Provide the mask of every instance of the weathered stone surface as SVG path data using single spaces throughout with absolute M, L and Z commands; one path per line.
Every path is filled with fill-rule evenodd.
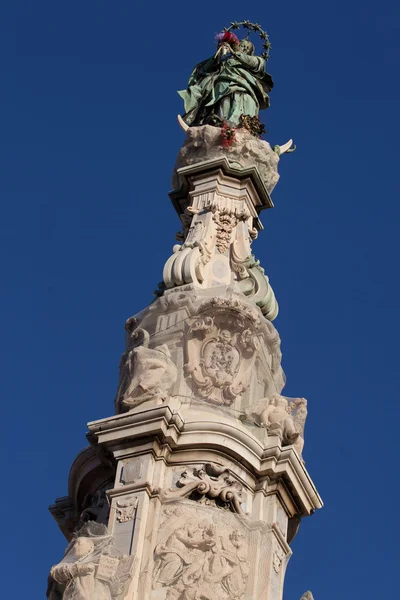
M 114 544 L 114 539 L 105 526 L 89 520 L 74 536 L 65 553 L 64 557 L 61 562 L 51 568 L 47 596 L 48 600 L 122 600 L 130 583 L 134 557 L 125 555 L 118 551 Z
M 116 412 L 138 408 L 142 404 L 152 402 L 167 404 L 175 399 L 181 405 L 213 406 L 235 419 L 250 412 L 259 402 L 264 401 L 259 411 L 264 410 L 267 399 L 282 391 L 285 381 L 281 365 L 280 338 L 274 327 L 263 315 L 260 309 L 242 293 L 228 286 L 216 289 L 191 291 L 170 290 L 134 319 L 135 327 L 127 333 L 127 348 L 121 360 L 120 384 L 116 400 Z M 264 435 L 267 430 L 253 420 L 260 435 Z M 143 362 L 144 355 L 149 359 Z
M 171 359 L 171 355 L 168 347 L 165 343 L 154 348 L 150 348 L 145 345 L 135 347 L 128 352 L 124 366 L 124 372 L 125 376 L 121 382 L 121 390 L 127 385 L 127 389 L 123 393 L 122 405 L 130 409 L 135 407 L 148 400 L 157 398 L 161 401 L 166 400 L 169 392 L 177 377 L 177 370 L 175 365 Z
M 264 196 L 265 205 L 260 199 L 260 194 L 256 188 L 257 181 L 252 172 L 242 179 L 239 175 L 227 174 L 226 159 L 221 164 L 208 166 L 202 165 L 200 173 L 190 168 L 184 172 L 188 189 L 178 203 L 183 229 L 179 234 L 179 239 L 183 240 L 183 244 L 173 246 L 173 253 L 165 264 L 163 272 L 163 284 L 165 288 L 206 289 L 230 285 L 242 292 L 260 308 L 267 319 L 272 320 L 278 315 L 278 304 L 268 278 L 261 266 L 252 253 L 251 244 L 262 227 L 258 215 L 261 209 L 272 205 L 268 195 Z
M 106 496 L 107 490 L 113 486 L 115 475 L 115 468 L 106 457 L 94 451 L 93 447 L 88 447 L 78 454 L 71 467 L 68 482 L 68 496 L 57 498 L 54 504 L 50 506 L 50 511 L 67 539 L 70 540 L 75 532 L 88 520 L 94 521 L 107 525 L 109 515 L 109 507 Z
M 126 322 L 126 348 L 120 363 L 120 379 L 115 404 L 116 415 L 88 423 L 90 448 L 80 453 L 71 470 L 67 497 L 57 500 L 51 510 L 68 539 L 73 538 L 63 560 L 51 570 L 48 600 L 172 600 L 281 600 L 286 566 L 291 554 L 290 544 L 302 519 L 323 505 L 301 457 L 307 411 L 305 399 L 281 396 L 286 381 L 281 365 L 280 336 L 272 324 L 279 307 L 267 276 L 252 253 L 251 244 L 263 227 L 259 217 L 261 210 L 274 207 L 269 194 L 277 183 L 279 153 L 289 151 L 290 143 L 274 149 L 245 130 L 236 130 L 236 140 L 231 147 L 223 147 L 220 128 L 203 126 L 190 128 L 178 157 L 170 196 L 183 226 L 171 256 L 166 261 L 156 301 Z M 308 591 L 301 600 L 313 600 Z
M 275 393 L 272 397 L 263 399 L 256 403 L 251 405 L 246 411 L 246 415 L 242 417 L 243 421 L 267 428 L 268 433 L 272 436 L 278 436 L 284 445 L 289 445 L 293 444 L 300 456 L 302 453 L 304 442 L 304 431 L 307 414 L 307 401 L 303 398 L 288 398 Z
M 179 152 L 173 174 L 172 185 L 173 189 L 179 189 L 181 184 L 177 172 L 179 168 L 222 157 L 226 157 L 231 165 L 238 168 L 257 167 L 262 181 L 267 191 L 271 193 L 279 180 L 278 167 L 279 157 L 267 141 L 256 138 L 245 129 L 238 129 L 235 134 L 236 140 L 230 147 L 222 147 L 221 128 L 208 125 L 195 127 L 190 127 L 187 131 L 185 142 Z
M 304 593 L 300 600 L 314 600 L 313 594 L 309 591 L 308 591 Z
M 255 598 L 281 600 L 286 566 L 291 554 L 292 522 L 298 523 L 299 515 L 308 515 L 321 506 L 321 501 L 301 461 L 292 446 L 282 447 L 277 436 L 273 446 L 264 445 L 238 421 L 219 415 L 214 408 L 207 412 L 165 405 L 149 408 L 144 404 L 132 411 L 89 424 L 93 443 L 118 462 L 115 487 L 107 493 L 111 506 L 109 526 L 121 551 L 135 555 L 140 558 L 132 586 L 133 594 L 125 600 L 185 600 L 192 591 L 200 590 L 205 600 L 249 600 Z M 122 475 L 127 464 L 131 465 L 135 475 L 127 481 Z M 142 472 L 134 466 L 141 463 Z
M 242 600 L 254 598 L 254 587 L 260 593 L 266 592 L 266 585 L 264 589 L 257 586 L 255 568 L 256 556 L 255 540 L 259 541 L 264 552 L 271 543 L 268 535 L 262 536 L 262 529 L 260 525 L 252 528 L 241 519 L 229 512 L 190 503 L 179 502 L 165 505 L 163 512 L 157 543 L 154 551 L 152 576 L 153 584 L 152 599 L 161 598 L 182 599 L 196 597 L 206 600 Z

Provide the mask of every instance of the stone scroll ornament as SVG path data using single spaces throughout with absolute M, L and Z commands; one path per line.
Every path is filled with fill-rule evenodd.
M 245 515 L 241 505 L 243 501 L 242 492 L 242 486 L 233 476 L 227 467 L 218 465 L 206 464 L 199 468 L 194 467 L 189 470 L 184 471 L 177 483 L 177 489 L 166 490 L 163 494 L 163 499 L 168 501 L 175 500 L 182 498 L 190 498 L 196 500 L 201 503 L 226 508 L 240 515 Z
M 191 376 L 200 396 L 216 404 L 229 405 L 247 389 L 256 351 L 260 344 L 257 332 L 257 326 L 259 322 L 259 315 L 239 300 L 228 299 L 216 297 L 200 305 L 199 311 L 202 315 L 195 319 L 189 327 L 186 338 L 186 345 L 187 361 L 185 367 L 186 373 Z
M 48 582 L 47 599 L 53 600 L 123 600 L 132 577 L 134 556 L 123 555 L 115 546 L 114 538 L 109 532 L 106 526 L 89 520 L 80 530 L 75 533 L 69 545 L 61 562 L 51 568 Z

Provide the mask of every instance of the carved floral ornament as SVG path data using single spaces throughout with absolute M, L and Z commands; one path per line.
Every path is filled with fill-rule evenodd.
M 226 252 L 232 242 L 232 233 L 234 229 L 240 221 L 247 221 L 251 216 L 246 205 L 242 202 L 235 201 L 231 203 L 233 205 L 226 204 L 226 198 L 225 203 L 221 202 L 222 198 L 217 197 L 211 205 L 211 210 L 213 214 L 213 219 L 216 229 L 216 246 L 219 252 L 222 253 Z
M 204 313 L 192 322 L 189 326 L 186 338 L 186 347 L 187 361 L 185 367 L 186 373 L 191 376 L 200 396 L 218 404 L 229 405 L 247 389 L 251 371 L 255 358 L 255 352 L 261 344 L 255 326 L 259 321 L 259 315 L 250 307 L 236 299 L 217 298 L 203 303 L 198 311 Z
M 138 506 L 138 501 L 139 501 L 137 497 L 130 497 L 124 498 L 116 501 L 116 505 L 117 521 L 121 523 L 127 522 L 133 520 Z
M 280 570 L 283 562 L 286 556 L 286 555 L 282 548 L 281 547 L 277 547 L 273 554 L 273 567 L 276 573 L 279 573 Z
M 234 216 L 222 211 L 215 211 L 213 217 L 216 227 L 216 246 L 219 252 L 223 253 L 227 251 L 229 247 L 231 242 L 232 232 L 238 221 L 237 217 Z

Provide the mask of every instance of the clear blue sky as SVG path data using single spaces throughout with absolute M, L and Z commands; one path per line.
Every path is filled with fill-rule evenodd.
M 3 462 L 2 597 L 44 599 L 48 568 L 61 558 L 66 542 L 46 508 L 58 496 L 66 495 L 69 465 L 85 443 L 86 422 L 112 414 L 126 319 L 149 304 L 180 225 L 168 198 L 171 169 L 184 136 L 175 120 L 183 105 L 175 90 L 184 88 L 193 65 L 214 52 L 214 34 L 232 20 L 250 19 L 268 30 L 273 46 L 269 67 L 276 84 L 265 119 L 273 145 L 294 137 L 298 151 L 281 159 L 281 179 L 272 196 L 276 207 L 263 215 L 265 230 L 253 246 L 272 282 L 281 307 L 275 324 L 282 336 L 283 364 L 288 380 L 285 394 L 309 398 L 305 453 L 306 465 L 325 502 L 325 508 L 302 523 L 287 573 L 284 600 L 298 600 L 305 589 L 312 589 L 317 600 L 373 600 L 398 596 L 399 403 L 399 184 L 400 8 L 395 0 L 367 1 L 243 3 L 238 1 L 205 3 L 84 0 L 65 2 L 8 0 L 0 8 L 1 104 L 0 159 L 2 289 L 1 301 L 3 424 L 0 440 Z

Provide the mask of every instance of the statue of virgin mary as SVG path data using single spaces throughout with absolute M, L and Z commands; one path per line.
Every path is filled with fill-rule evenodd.
M 217 125 L 226 122 L 233 126 L 240 126 L 240 116 L 245 115 L 252 117 L 258 116 L 259 111 L 268 107 L 270 103 L 268 94 L 274 86 L 272 78 L 266 71 L 266 61 L 264 57 L 254 55 L 254 45 L 250 40 L 246 39 L 239 41 L 235 34 L 226 31 L 218 36 L 219 43 L 217 53 L 212 57 L 196 65 L 189 80 L 187 89 L 178 92 L 184 101 L 185 113 L 182 118 L 190 126 L 195 126 L 208 124 Z

